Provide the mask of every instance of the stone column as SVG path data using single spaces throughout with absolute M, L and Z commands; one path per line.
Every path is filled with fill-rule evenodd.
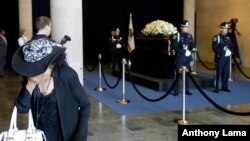
M 188 20 L 190 25 L 191 25 L 190 30 L 189 28 L 189 33 L 192 34 L 192 35 L 195 41 L 195 0 L 184 0 L 183 3 L 184 1 L 183 5 L 184 3 L 183 9 L 184 7 L 183 12 L 184 12 L 183 15 L 184 19 Z M 193 72 L 197 71 L 194 69 L 196 68 L 195 63 L 196 62 L 195 57 L 196 59 L 195 55 L 197 55 L 193 53 L 192 55 L 193 59 L 194 60 L 190 63 L 191 69 L 191 71 Z
M 67 49 L 67 60 L 69 64 L 78 74 L 81 83 L 83 84 L 83 31 L 83 26 L 82 5 L 82 0 L 52 0 L 50 1 L 51 9 L 50 7 L 51 12 L 52 28 L 52 35 L 51 33 L 52 39 L 53 39 L 59 42 L 60 42 L 64 35 L 67 35 L 71 37 L 71 41 L 68 42 L 63 45 L 68 48 Z
M 32 24 L 32 0 L 20 0 L 18 1 L 19 7 L 19 28 L 20 30 L 25 29 L 27 30 L 29 34 L 28 36 L 29 40 L 33 35 Z
M 183 12 L 184 19 L 188 20 L 190 25 L 191 25 L 191 28 L 189 29 L 189 33 L 192 34 L 193 37 L 195 37 L 195 0 L 185 0 L 183 1 L 184 7 L 183 5 L 184 9 Z

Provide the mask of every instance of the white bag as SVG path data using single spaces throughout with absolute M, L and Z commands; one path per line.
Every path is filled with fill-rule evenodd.
M 0 134 L 0 141 L 44 141 L 42 140 L 46 141 L 46 139 L 43 131 L 40 130 L 35 128 L 34 124 L 31 110 L 29 110 L 29 116 L 28 129 L 24 130 L 18 130 L 16 122 L 17 118 L 17 109 L 15 105 L 12 115 L 10 125 L 10 127 L 8 131 L 5 131 Z

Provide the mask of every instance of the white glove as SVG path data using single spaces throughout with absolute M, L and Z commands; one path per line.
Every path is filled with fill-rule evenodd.
M 117 49 L 120 49 L 122 46 L 119 42 L 116 46 Z
M 191 55 L 191 52 L 188 50 L 186 50 L 185 55 L 187 57 Z
M 227 57 L 231 55 L 231 51 L 228 49 L 227 48 L 225 55 L 225 57 Z

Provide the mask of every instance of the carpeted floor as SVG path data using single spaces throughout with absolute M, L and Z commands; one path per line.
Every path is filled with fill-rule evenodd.
M 99 85 L 98 71 L 93 71 L 91 72 L 85 72 L 85 88 L 88 94 L 98 100 L 112 109 L 118 113 L 122 115 L 131 115 L 153 113 L 159 112 L 178 111 L 182 111 L 183 104 L 182 103 L 182 95 L 176 96 L 170 95 L 160 101 L 156 102 L 150 102 L 144 99 L 135 91 L 130 82 L 125 81 L 125 99 L 130 100 L 130 103 L 126 104 L 121 104 L 116 101 L 123 98 L 122 85 L 122 79 L 116 88 L 111 89 L 105 84 L 103 79 L 101 84 L 103 88 L 106 88 L 106 90 L 102 92 L 99 92 L 95 90 Z M 250 98 L 249 87 L 250 81 L 244 80 L 236 80 L 229 83 L 229 88 L 233 91 L 229 93 L 221 91 L 219 94 L 214 93 L 212 88 L 203 89 L 206 94 L 214 101 L 219 105 L 225 106 L 243 103 L 250 103 Z M 198 90 L 194 88 L 190 91 L 194 94 L 190 96 L 188 94 L 186 97 L 186 104 L 185 106 L 186 110 L 198 109 L 205 108 L 213 107 L 213 105 L 208 102 L 198 91 Z M 155 99 L 165 94 L 165 92 L 160 92 L 156 91 L 143 87 L 139 85 L 136 85 L 139 91 L 145 96 L 151 99 Z M 105 77 L 110 85 L 115 85 L 117 78 L 112 76 L 109 74 L 105 73 Z M 212 77 L 209 73 L 207 76 Z

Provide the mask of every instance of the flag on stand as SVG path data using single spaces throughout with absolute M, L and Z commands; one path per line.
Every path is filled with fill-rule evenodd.
M 128 46 L 127 47 L 130 54 L 135 48 L 134 33 L 132 19 L 132 14 L 130 13 L 129 27 L 128 30 Z

